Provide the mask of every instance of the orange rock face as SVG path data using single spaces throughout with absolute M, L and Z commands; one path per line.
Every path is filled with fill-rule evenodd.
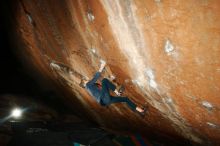
M 17 37 L 24 47 L 21 52 L 26 59 L 45 76 L 57 81 L 66 91 L 68 96 L 68 100 L 85 114 L 95 120 L 102 126 L 113 130 L 137 132 L 148 135 L 149 130 L 168 135 L 186 139 L 201 144 L 220 144 L 220 23 L 220 1 L 216 0 L 193 0 L 189 1 L 181 0 L 176 1 L 154 0 L 126 0 L 122 1 L 102 0 L 23 0 L 18 4 L 13 20 L 16 25 Z M 99 105 L 89 95 L 85 90 L 79 87 L 79 80 L 82 76 L 90 78 L 99 69 L 99 61 L 102 59 L 107 62 L 107 68 L 102 77 L 107 77 L 113 74 L 116 78 L 117 84 L 124 84 L 126 88 L 125 94 L 132 100 L 139 105 L 146 103 L 149 107 L 149 114 L 143 119 L 130 110 L 123 104 L 115 104 L 106 108 Z

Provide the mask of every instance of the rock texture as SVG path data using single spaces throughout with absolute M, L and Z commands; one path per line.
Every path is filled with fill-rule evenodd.
M 75 0 L 20 0 L 14 9 L 15 13 L 12 19 L 15 26 L 17 44 L 21 49 L 16 51 L 27 60 L 28 64 L 38 69 L 43 75 L 58 83 L 64 89 L 68 99 L 79 111 L 95 120 L 102 126 L 113 130 L 137 132 L 148 135 L 150 130 L 156 133 L 160 133 L 171 137 L 188 139 L 193 142 L 203 144 L 220 144 L 220 22 L 220 0 L 193 0 L 189 1 L 181 0 L 172 1 L 167 0 Z M 126 88 L 125 94 L 133 101 L 140 105 L 146 103 L 149 107 L 149 115 L 142 119 L 123 104 L 117 104 L 104 108 L 97 104 L 78 84 L 81 77 L 91 78 L 98 68 L 100 59 L 107 61 L 107 67 L 103 76 L 115 75 L 117 84 L 124 84 Z

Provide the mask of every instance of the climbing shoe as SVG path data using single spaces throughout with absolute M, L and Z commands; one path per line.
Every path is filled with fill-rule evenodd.
M 147 111 L 147 107 L 143 107 L 144 112 L 143 110 L 143 112 L 139 112 L 137 111 L 139 115 L 143 118 L 145 117 Z
M 125 89 L 124 85 L 121 85 L 118 90 L 118 91 L 120 94 L 121 96 L 122 94 L 123 93 Z

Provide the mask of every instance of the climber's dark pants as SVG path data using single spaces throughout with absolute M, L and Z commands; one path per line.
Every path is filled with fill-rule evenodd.
M 111 96 L 110 94 L 110 90 L 114 91 L 116 88 L 117 87 L 108 80 L 109 79 L 104 78 L 102 81 L 102 96 L 101 98 L 103 105 L 109 105 L 113 103 L 126 102 L 126 103 L 130 109 L 132 109 L 134 112 L 136 109 L 136 105 L 129 99 L 128 98 L 128 97 L 115 96 Z

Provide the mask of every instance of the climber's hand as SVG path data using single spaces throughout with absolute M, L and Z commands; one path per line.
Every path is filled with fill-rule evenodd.
M 105 61 L 101 59 L 100 61 L 101 65 L 105 66 L 106 64 L 106 62 Z
M 106 65 L 106 62 L 104 60 L 100 60 L 101 64 L 100 67 L 99 72 L 102 72 Z
M 117 91 L 117 88 L 114 92 L 117 96 L 121 96 L 121 93 Z

